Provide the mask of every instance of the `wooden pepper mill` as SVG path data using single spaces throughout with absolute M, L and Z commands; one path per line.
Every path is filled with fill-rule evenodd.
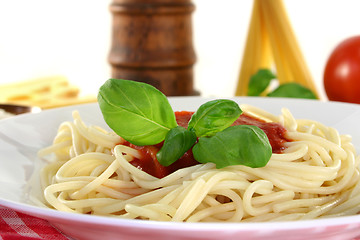
M 112 67 L 112 77 L 138 81 L 147 83 L 152 85 L 168 96 L 184 96 L 197 94 L 193 87 L 193 68 L 196 58 L 193 47 L 192 36 L 192 24 L 191 15 L 195 8 L 190 0 L 114 0 L 110 6 L 110 10 L 113 16 L 112 44 L 109 56 L 109 62 Z

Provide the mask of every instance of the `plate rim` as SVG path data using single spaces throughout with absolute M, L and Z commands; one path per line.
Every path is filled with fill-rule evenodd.
M 259 229 L 259 224 L 265 230 L 280 230 L 303 229 L 312 228 L 320 226 L 335 226 L 353 224 L 360 225 L 360 215 L 354 215 L 331 218 L 312 219 L 308 220 L 269 222 L 243 222 L 225 223 L 221 222 L 201 223 L 171 222 L 125 219 L 101 216 L 87 215 L 64 212 L 48 208 L 39 207 L 34 205 L 14 201 L 5 199 L 0 196 L 0 205 L 29 215 L 47 220 L 50 222 L 56 222 L 56 220 L 70 220 L 83 223 L 87 223 L 110 226 L 127 226 L 144 228 L 149 229 L 164 229 L 178 231 L 204 231 L 235 230 L 250 230 Z M 52 109 L 45 110 L 38 113 L 28 113 L 0 120 L 0 125 L 5 124 L 13 119 L 26 118 L 36 114 L 41 114 L 45 112 L 69 111 L 80 107 L 78 106 L 94 108 L 98 103 L 88 103 L 76 105 L 68 106 Z M 331 101 L 327 101 L 303 99 L 297 99 L 271 98 L 275 101 L 282 101 L 303 102 L 321 104 L 332 104 L 342 106 L 351 106 L 360 109 L 360 105 L 356 104 Z M 169 101 L 175 100 L 188 99 L 199 99 L 203 100 L 220 99 L 217 97 L 206 97 L 193 96 L 189 97 L 169 97 Z M 234 99 L 238 100 L 245 99 L 250 99 L 258 101 L 263 97 L 226 97 L 226 99 Z M 141 223 L 140 225 L 136 224 L 134 223 Z M 282 224 L 286 222 L 286 225 Z

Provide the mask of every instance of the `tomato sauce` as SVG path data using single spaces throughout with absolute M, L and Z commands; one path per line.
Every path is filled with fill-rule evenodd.
M 179 169 L 191 166 L 198 164 L 198 163 L 194 158 L 191 149 L 186 152 L 181 158 L 174 163 L 167 167 L 163 166 L 157 161 L 156 154 L 161 148 L 163 143 L 160 143 L 156 145 L 148 146 L 136 146 L 127 142 L 124 144 L 140 151 L 142 155 L 141 159 L 135 159 L 129 163 L 133 164 L 132 165 L 158 178 L 162 178 Z M 288 141 L 284 136 L 286 129 L 279 124 L 275 123 L 268 123 L 266 122 L 243 113 L 234 123 L 233 125 L 253 125 L 257 126 L 263 130 L 267 135 L 272 148 L 273 153 L 281 153 L 285 148 L 284 143 Z M 183 111 L 175 112 L 176 120 L 179 126 L 187 128 L 188 124 L 193 112 Z

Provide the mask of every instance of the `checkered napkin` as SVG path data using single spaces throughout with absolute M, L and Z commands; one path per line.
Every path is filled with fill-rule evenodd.
M 15 240 L 19 239 L 30 240 L 37 240 L 41 239 L 52 240 L 66 240 L 70 239 L 58 230 L 51 225 L 45 220 L 20 213 L 8 208 L 0 206 L 0 240 Z

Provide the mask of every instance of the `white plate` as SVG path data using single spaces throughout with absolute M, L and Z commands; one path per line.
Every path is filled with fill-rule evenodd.
M 67 234 L 75 238 L 90 239 L 124 239 L 128 240 L 139 239 L 170 239 L 174 240 L 183 239 L 243 239 L 260 240 L 299 239 L 352 239 L 360 234 L 360 215 L 337 218 L 280 223 L 233 223 L 229 224 L 217 223 L 176 223 L 120 219 L 68 213 L 58 211 L 38 206 L 30 200 L 29 190 L 38 190 L 39 179 L 35 178 L 30 181 L 30 175 L 40 167 L 36 155 L 38 150 L 50 144 L 60 123 L 67 120 L 72 120 L 71 112 L 77 108 L 86 123 L 106 127 L 97 104 L 87 104 L 49 110 L 34 114 L 27 114 L 0 121 L 0 205 L 12 208 L 18 211 L 42 218 L 47 220 Z M 327 125 L 337 128 L 341 134 L 352 134 L 353 142 L 359 153 L 360 141 L 360 105 L 330 102 L 324 102 L 308 100 L 260 98 L 233 98 L 239 103 L 247 103 L 257 106 L 277 115 L 283 106 L 289 108 L 296 118 L 307 118 L 317 120 Z M 197 97 L 177 97 L 169 99 L 175 110 L 196 110 L 199 105 L 209 100 Z

